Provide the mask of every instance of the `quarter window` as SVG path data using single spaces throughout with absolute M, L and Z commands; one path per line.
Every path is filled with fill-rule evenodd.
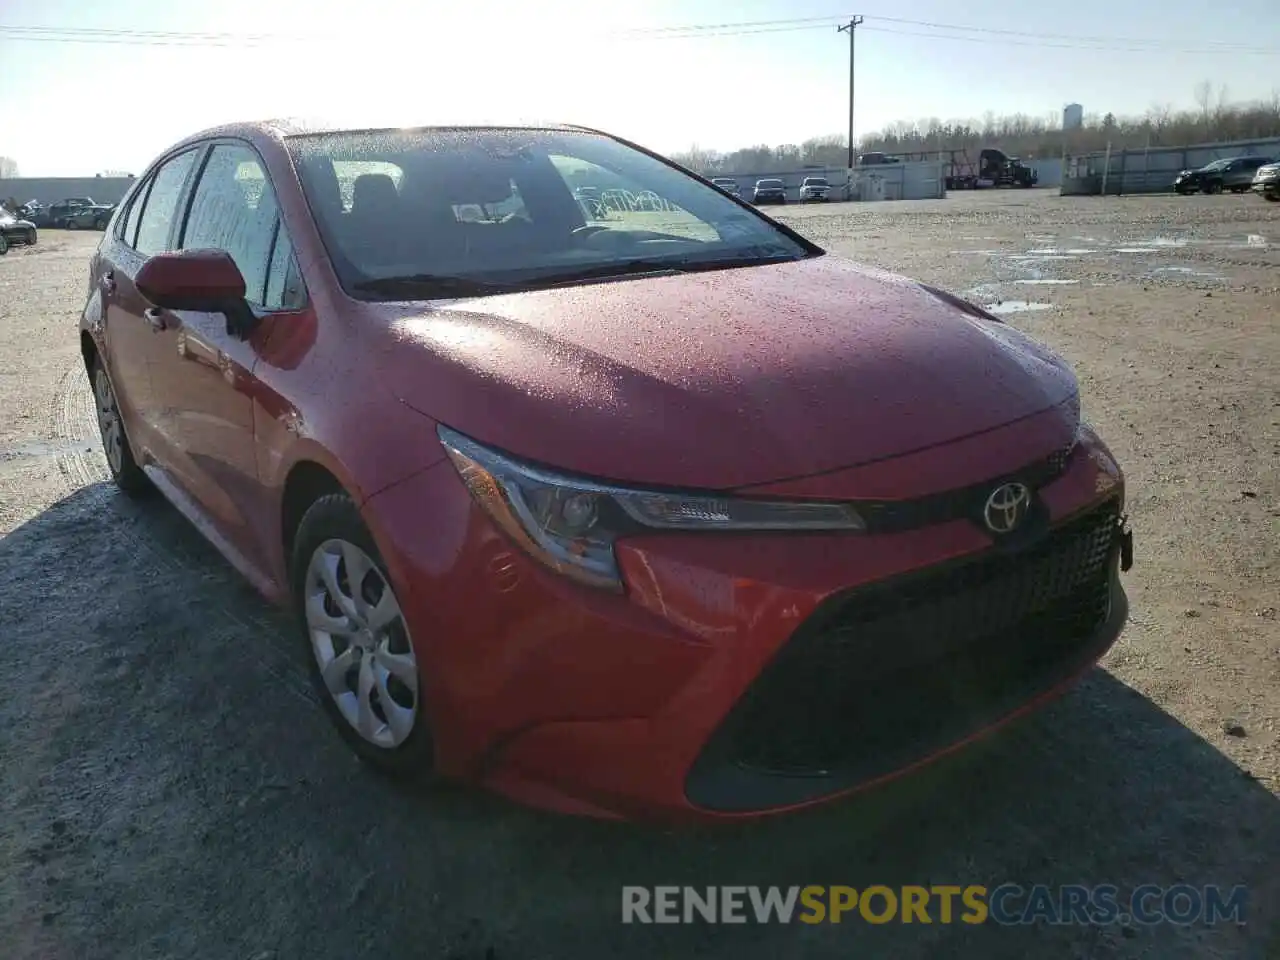
M 148 256 L 162 252 L 169 248 L 169 239 L 174 218 L 183 189 L 194 164 L 198 151 L 190 150 L 167 161 L 155 174 L 140 217 L 134 247 L 141 254 Z
M 119 227 L 118 237 L 126 244 L 131 247 L 135 245 L 138 221 L 146 199 L 146 195 L 151 185 L 150 179 L 140 183 L 135 191 Z
M 246 297 L 252 303 L 265 305 L 269 262 L 278 218 L 276 199 L 260 160 L 251 148 L 235 144 L 217 144 L 212 150 L 195 189 L 181 245 L 184 249 L 218 249 L 226 251 L 236 263 L 245 279 Z
M 305 304 L 305 294 L 294 256 L 291 243 L 281 223 L 277 236 L 268 271 L 263 306 L 270 310 L 286 310 L 299 309 Z

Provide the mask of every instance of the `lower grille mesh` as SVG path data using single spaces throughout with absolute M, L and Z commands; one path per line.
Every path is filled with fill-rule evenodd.
M 729 759 L 741 765 L 778 773 L 819 775 L 856 768 L 894 769 L 986 725 L 1054 682 L 1080 658 L 1109 611 L 1110 563 L 1117 545 L 1118 508 L 1113 503 L 1048 532 L 1039 542 L 1016 552 L 989 551 L 979 559 L 905 580 L 859 590 L 823 610 L 802 627 L 751 688 L 727 726 Z

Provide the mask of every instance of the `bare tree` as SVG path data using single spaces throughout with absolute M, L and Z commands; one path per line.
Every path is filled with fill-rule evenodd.
M 1194 91 L 1195 101 L 1199 109 L 1203 125 L 1208 128 L 1211 122 L 1213 89 L 1211 81 L 1205 79 L 1196 84 Z
M 895 122 L 859 138 L 859 152 L 876 151 L 908 157 L 968 150 L 972 156 L 985 146 L 998 147 L 1007 153 L 1033 159 L 1104 150 L 1109 140 L 1114 150 L 1141 150 L 1149 146 L 1191 145 L 1199 142 L 1280 138 L 1280 87 L 1267 99 L 1251 104 L 1231 104 L 1225 100 L 1225 91 L 1210 84 L 1199 85 L 1195 109 L 1175 111 L 1172 105 L 1155 103 L 1140 117 L 1127 117 L 1109 112 L 1086 115 L 1081 129 L 1063 130 L 1058 114 L 1038 118 L 1019 115 L 999 117 L 989 111 L 982 119 L 961 118 Z M 809 138 L 797 147 L 761 145 L 723 154 L 697 148 L 676 159 L 705 173 L 759 174 L 797 172 L 802 164 L 842 169 L 846 161 L 846 139 L 837 133 Z

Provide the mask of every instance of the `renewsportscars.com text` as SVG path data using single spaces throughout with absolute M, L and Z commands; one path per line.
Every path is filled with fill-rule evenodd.
M 874 885 L 863 888 L 815 885 L 783 887 L 729 886 L 699 888 L 672 886 L 625 886 L 622 890 L 622 919 L 624 923 L 804 923 L 811 924 L 851 922 L 884 923 L 1025 925 L 1040 923 L 1057 925 L 1156 924 L 1244 924 L 1248 890 L 1242 886 L 1141 885 L 1124 894 L 1115 885 L 1032 885 L 1004 884 L 994 887 L 971 885 L 892 886 Z

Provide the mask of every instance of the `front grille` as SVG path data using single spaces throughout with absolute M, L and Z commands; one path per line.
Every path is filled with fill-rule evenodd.
M 976 559 L 856 591 L 825 606 L 802 626 L 751 688 L 716 739 L 724 760 L 765 772 L 799 775 L 859 774 L 859 779 L 877 776 L 907 764 L 992 722 L 1083 665 L 1109 610 L 1111 569 L 1118 542 L 1118 506 L 1112 503 L 1047 532 L 1037 543 L 1015 552 L 990 550 Z
M 892 533 L 962 519 L 968 519 L 981 526 L 983 508 L 987 498 L 995 488 L 1004 483 L 1014 481 L 1021 482 L 1034 492 L 1064 474 L 1076 449 L 1076 444 L 1067 445 L 1011 474 L 952 490 L 904 501 L 883 501 L 861 500 L 851 502 L 865 522 L 869 533 Z

